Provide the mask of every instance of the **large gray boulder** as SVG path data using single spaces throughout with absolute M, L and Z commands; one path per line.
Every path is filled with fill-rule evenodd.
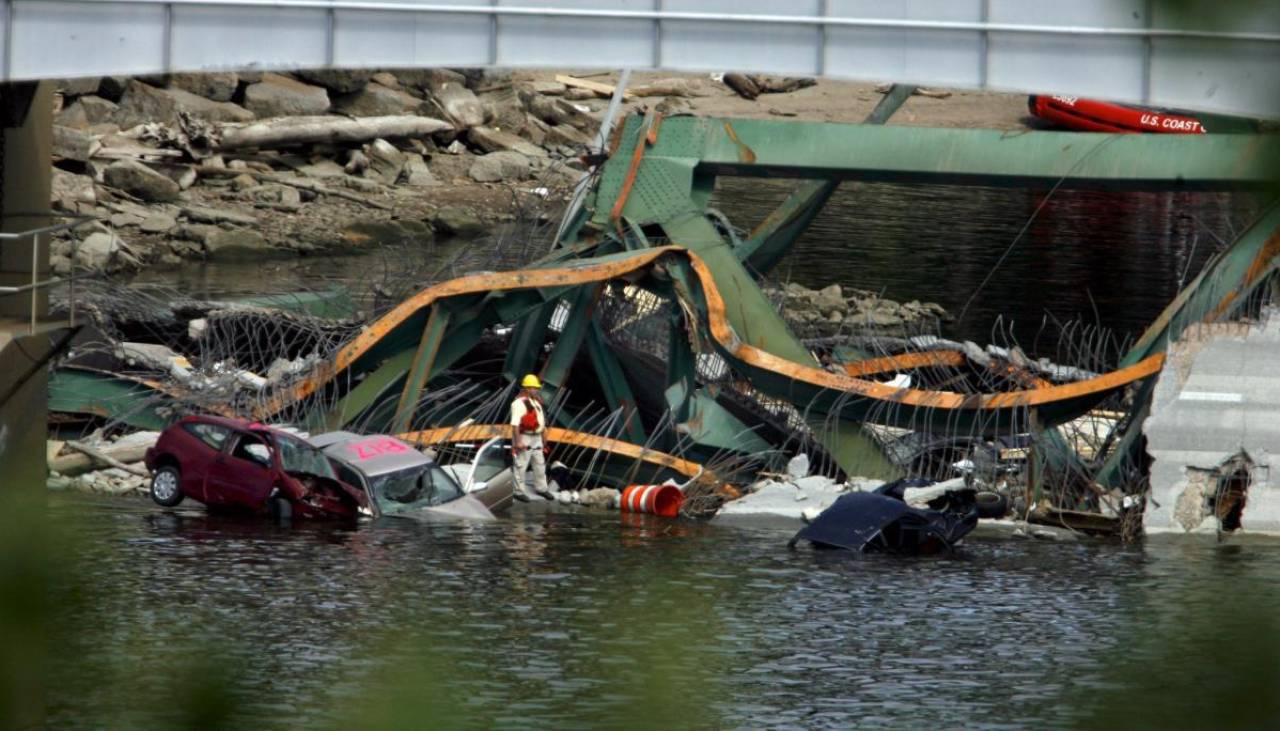
M 230 102 L 237 89 L 239 78 L 235 72 L 210 72 L 206 73 L 179 73 L 171 74 L 168 79 L 168 87 L 180 89 L 214 101 L 223 102 Z
M 403 86 L 427 90 L 435 86 L 449 83 L 466 86 L 466 79 L 464 75 L 450 69 L 438 68 L 426 68 L 422 69 L 396 69 L 391 71 Z
M 550 125 L 562 125 L 572 123 L 576 118 L 572 104 L 561 99 L 552 98 L 531 92 L 526 92 L 520 95 L 522 101 L 529 112 Z
M 127 85 L 118 108 L 115 121 L 123 128 L 151 122 L 173 124 L 178 118 L 178 112 L 186 112 L 192 116 L 214 122 L 245 122 L 254 119 L 253 113 L 233 103 L 213 101 L 181 89 L 161 89 L 132 79 Z
M 257 225 L 257 219 L 253 216 L 229 210 L 212 208 L 203 206 L 187 206 L 182 209 L 182 213 L 192 222 L 208 224 L 224 224 L 250 226 Z
M 486 234 L 489 228 L 481 219 L 468 209 L 456 206 L 449 206 L 439 210 L 433 218 L 432 223 L 435 229 L 446 234 L 462 238 L 477 238 Z
M 129 253 L 127 248 L 119 237 L 111 233 L 95 232 L 86 237 L 75 250 L 75 262 L 81 266 L 94 270 L 105 270 L 110 266 L 123 263 L 136 264 L 136 260 Z
M 397 182 L 405 163 L 406 155 L 385 140 L 378 139 L 363 147 L 363 151 L 368 160 L 368 165 L 363 172 L 365 177 L 390 185 Z
M 77 129 L 84 129 L 97 125 L 115 122 L 118 115 L 118 106 L 110 101 L 94 95 L 89 95 L 80 97 L 60 111 L 55 120 L 55 124 Z
M 415 112 L 423 106 L 423 101 L 402 91 L 371 82 L 359 91 L 338 97 L 334 102 L 334 111 L 358 117 L 398 115 Z
M 244 99 L 244 107 L 260 117 L 276 117 L 317 115 L 327 113 L 331 106 L 327 91 L 321 87 L 308 85 L 277 74 L 266 73 L 260 82 L 249 85 L 245 90 Z
M 101 146 L 95 137 L 80 130 L 55 124 L 53 128 L 52 143 L 52 152 L 54 157 L 86 163 Z
M 845 299 L 840 284 L 833 284 L 818 291 L 814 301 L 815 307 L 825 315 L 829 316 L 832 311 L 842 311 L 846 309 Z
M 167 176 L 152 170 L 143 164 L 132 160 L 120 160 L 109 165 L 104 172 L 106 184 L 119 189 L 142 200 L 150 202 L 164 202 L 174 200 L 179 196 L 180 186 Z
M 129 83 L 132 79 L 127 76 L 107 76 L 102 78 L 99 87 L 97 94 L 114 102 L 119 102 L 127 88 Z
M 96 203 L 96 194 L 93 181 L 89 176 L 74 174 L 55 167 L 52 170 L 51 193 L 51 203 L 54 210 L 75 214 L 89 212 Z
M 101 77 L 82 77 L 71 79 L 63 79 L 55 81 L 55 87 L 64 97 L 68 98 L 97 93 L 101 82 Z
M 461 83 L 446 81 L 429 85 L 426 90 L 430 102 L 446 120 L 451 122 L 459 131 L 485 124 L 486 119 L 485 108 L 473 92 Z
M 529 159 L 518 152 L 510 150 L 501 150 L 477 158 L 468 172 L 470 177 L 478 182 L 503 182 L 528 179 L 532 173 L 532 166 Z
M 509 132 L 490 127 L 477 126 L 471 128 L 468 132 L 467 139 L 476 147 L 486 152 L 513 151 L 518 152 L 527 157 L 546 157 L 546 151 L 539 147 Z
M 264 237 L 258 232 L 246 229 L 233 229 L 231 230 L 220 230 L 209 235 L 204 241 L 206 258 L 215 261 L 251 261 L 266 258 L 275 258 L 285 252 L 269 245 Z
M 336 94 L 348 94 L 356 92 L 363 88 L 370 79 L 373 73 L 370 69 L 313 69 L 296 71 L 294 75 L 303 80 L 312 84 L 326 88 Z
M 426 187 L 440 184 L 431 171 L 427 162 L 417 155 L 407 155 L 402 173 L 405 184 L 414 187 Z

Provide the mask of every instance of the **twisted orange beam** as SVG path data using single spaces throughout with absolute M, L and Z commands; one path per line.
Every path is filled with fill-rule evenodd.
M 701 465 L 669 454 L 645 448 L 632 443 L 572 430 L 554 427 L 548 427 L 543 434 L 547 442 L 603 451 L 671 469 L 689 478 L 710 475 Z M 446 427 L 398 434 L 398 438 L 419 446 L 428 446 L 442 443 L 481 442 L 496 438 L 511 436 L 511 426 L 507 424 L 474 424 L 460 427 Z
M 620 278 L 643 270 L 668 254 L 686 257 L 702 289 L 707 304 L 709 332 L 730 356 L 749 366 L 776 373 L 796 381 L 824 389 L 853 394 L 877 401 L 935 409 L 991 411 L 1015 407 L 1039 406 L 1113 391 L 1159 372 L 1166 356 L 1157 353 L 1131 366 L 1089 379 L 1062 385 L 993 394 L 963 394 L 955 392 L 897 388 L 854 376 L 928 365 L 934 357 L 941 362 L 953 356 L 925 356 L 915 354 L 880 360 L 869 368 L 850 363 L 848 373 L 835 373 L 787 360 L 740 340 L 726 316 L 726 305 L 705 262 L 692 251 L 673 245 L 648 249 L 618 260 L 577 263 L 555 268 L 473 274 L 428 287 L 389 311 L 337 352 L 333 359 L 288 391 L 268 401 L 257 413 L 261 419 L 278 411 L 287 404 L 307 397 L 358 359 L 387 334 L 422 309 L 450 297 L 500 291 L 560 286 L 572 286 Z

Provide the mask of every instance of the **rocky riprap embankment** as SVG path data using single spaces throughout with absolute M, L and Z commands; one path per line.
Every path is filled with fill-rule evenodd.
M 884 298 L 869 290 L 852 289 L 833 284 L 819 290 L 810 289 L 796 283 L 788 283 L 781 288 L 767 291 L 770 298 L 780 304 L 783 317 L 802 338 L 830 337 L 870 331 L 885 334 L 899 334 L 937 331 L 939 323 L 950 318 L 946 310 L 937 304 L 914 301 L 901 303 Z
M 61 213 L 98 215 L 100 222 L 63 238 L 53 243 L 52 267 L 59 274 L 71 270 L 73 249 L 77 267 L 117 272 L 199 258 L 269 257 L 357 247 L 388 238 L 425 241 L 436 231 L 473 236 L 510 214 L 513 194 L 544 198 L 568 189 L 581 165 L 578 160 L 598 128 L 606 101 L 595 93 L 505 72 L 434 70 L 175 74 L 163 77 L 78 79 L 61 82 L 54 131 L 53 208 Z M 228 142 L 266 129 L 268 143 Z

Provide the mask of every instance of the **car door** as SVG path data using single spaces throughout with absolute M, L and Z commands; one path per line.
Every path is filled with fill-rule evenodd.
M 256 509 L 264 505 L 275 483 L 275 452 L 264 437 L 250 432 L 237 431 L 232 434 L 225 449 L 214 458 L 206 474 L 205 491 L 208 498 L 207 503 Z
M 181 438 L 179 447 L 173 451 L 179 462 L 181 478 L 181 488 L 184 493 L 202 502 L 208 503 L 205 487 L 205 479 L 209 469 L 215 459 L 223 452 L 232 430 L 220 425 L 198 421 L 183 423 L 181 428 L 184 433 Z

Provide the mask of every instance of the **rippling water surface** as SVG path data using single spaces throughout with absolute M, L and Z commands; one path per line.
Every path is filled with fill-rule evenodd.
M 957 558 L 905 559 L 786 549 L 787 531 L 655 520 L 620 521 L 618 514 L 521 507 L 493 524 L 389 522 L 272 527 L 258 520 L 208 516 L 199 506 L 166 513 L 141 500 L 55 496 L 49 509 L 52 528 L 73 534 L 76 572 L 58 590 L 52 720 L 55 727 L 186 725 L 180 709 L 216 691 L 235 701 L 231 724 L 243 727 L 449 726 L 459 722 L 507 728 L 689 727 L 904 728 L 1065 726 L 1087 719 L 1122 680 L 1158 670 L 1160 686 L 1198 688 L 1222 670 L 1197 643 L 1204 625 L 1224 640 L 1252 615 L 1232 610 L 1241 602 L 1273 607 L 1280 594 L 1280 547 L 1273 545 L 1156 544 L 1137 549 L 1106 544 L 973 539 Z

